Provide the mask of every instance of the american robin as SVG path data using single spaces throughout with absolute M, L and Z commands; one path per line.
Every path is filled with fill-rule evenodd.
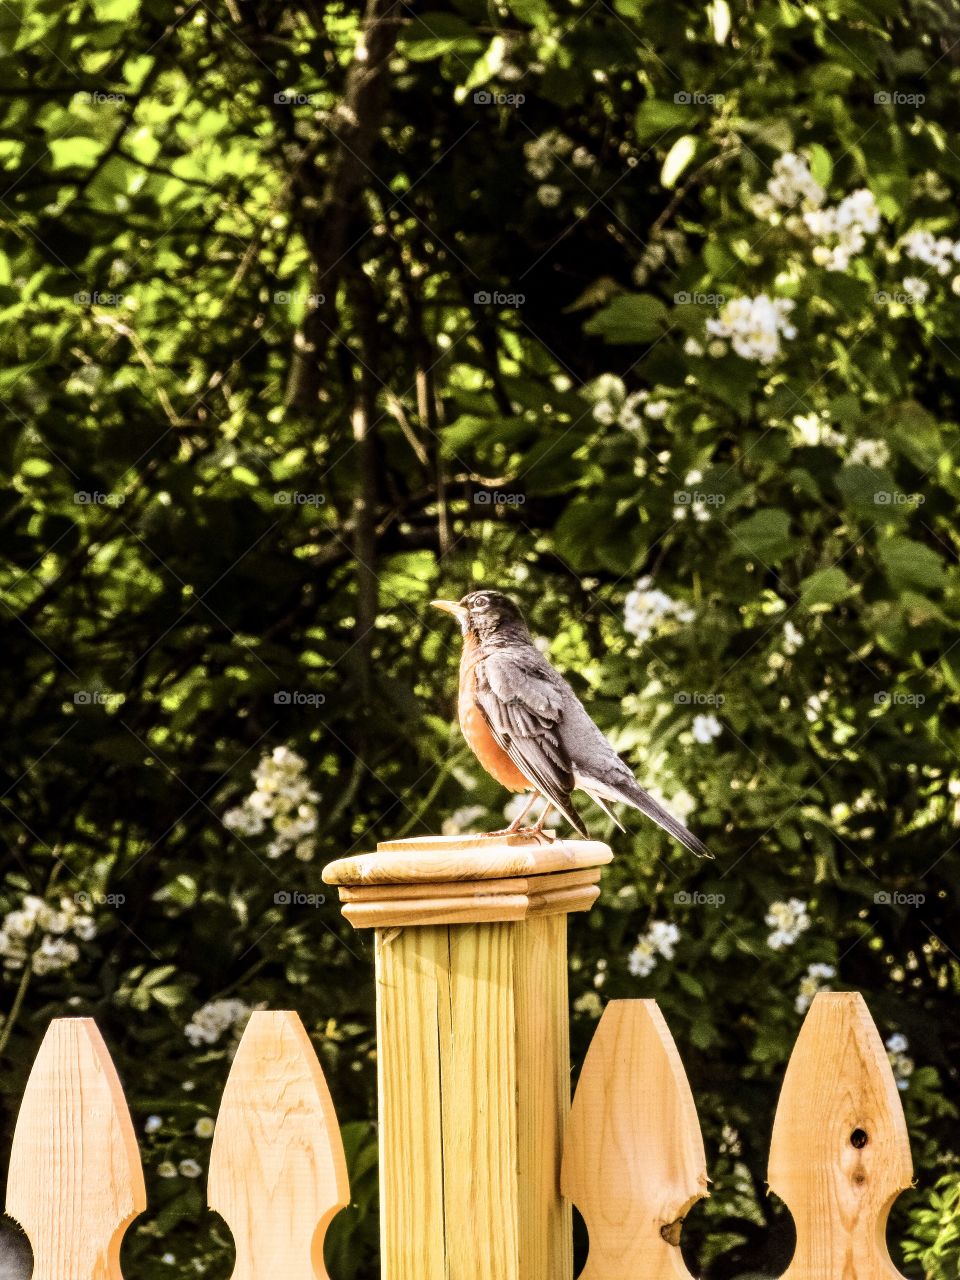
M 540 834 L 551 805 L 561 812 L 583 837 L 589 834 L 570 797 L 575 788 L 584 791 L 623 830 L 606 802 L 623 802 L 641 811 L 700 858 L 713 856 L 697 837 L 638 785 L 632 773 L 588 715 L 572 688 L 536 648 L 517 604 L 500 592 L 480 589 L 457 601 L 435 600 L 432 604 L 458 618 L 464 639 L 459 688 L 459 718 L 464 737 L 486 771 L 502 785 L 517 792 L 532 790 L 530 802 L 504 833 L 517 831 L 538 793 L 548 804 L 534 831 Z

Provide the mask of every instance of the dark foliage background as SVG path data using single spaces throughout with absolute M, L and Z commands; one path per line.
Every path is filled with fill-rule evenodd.
M 763 1184 L 773 1105 L 804 1005 L 816 985 L 863 990 L 900 1075 L 920 1181 L 896 1207 L 891 1236 L 911 1275 L 956 1275 L 957 1029 L 958 459 L 958 12 L 953 4 L 710 0 L 459 0 L 432 10 L 404 2 L 171 4 L 166 0 L 33 1 L 0 6 L 0 368 L 4 784 L 2 1084 L 7 1142 L 26 1073 L 49 1017 L 93 1014 L 113 1051 L 142 1140 L 152 1207 L 128 1235 L 123 1254 L 132 1276 L 229 1275 L 229 1234 L 202 1209 L 208 1130 L 246 1009 L 296 1006 L 315 1041 L 345 1126 L 357 1204 L 335 1224 L 329 1270 L 341 1280 L 377 1274 L 371 949 L 319 895 L 323 862 L 388 836 L 499 822 L 506 796 L 480 774 L 451 724 L 457 639 L 426 602 L 482 583 L 509 588 L 618 747 L 718 851 L 707 866 L 633 820 L 627 837 L 592 819 L 618 852 L 599 906 L 570 926 L 576 1062 L 608 997 L 656 995 L 677 1038 L 701 1112 L 715 1190 L 684 1231 L 689 1265 L 710 1280 L 782 1271 L 791 1231 Z

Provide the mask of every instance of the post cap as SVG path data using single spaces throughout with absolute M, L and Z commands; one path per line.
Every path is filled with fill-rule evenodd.
M 338 886 L 344 917 L 357 928 L 425 924 L 447 924 L 521 920 L 534 915 L 565 913 L 589 909 L 599 894 L 600 868 L 612 860 L 612 850 L 603 842 L 553 839 L 515 833 L 510 835 L 427 836 L 379 843 L 376 852 L 335 860 L 323 869 L 324 882 Z

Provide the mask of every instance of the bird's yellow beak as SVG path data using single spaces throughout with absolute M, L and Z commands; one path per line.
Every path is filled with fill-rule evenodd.
M 461 626 L 466 622 L 467 616 L 467 611 L 462 605 L 457 602 L 439 599 L 431 601 L 431 605 L 445 612 L 452 614 L 460 622 Z

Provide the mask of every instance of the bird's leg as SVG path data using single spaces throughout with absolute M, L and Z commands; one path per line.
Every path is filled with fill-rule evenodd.
M 526 805 L 508 827 L 491 832 L 483 833 L 486 836 L 499 836 L 518 833 L 521 829 L 523 820 L 526 816 L 538 795 L 537 791 L 532 791 Z
M 536 825 L 530 829 L 531 833 L 552 843 L 556 838 L 556 836 L 547 834 L 544 830 L 545 823 L 551 811 L 552 807 L 548 801 Z

